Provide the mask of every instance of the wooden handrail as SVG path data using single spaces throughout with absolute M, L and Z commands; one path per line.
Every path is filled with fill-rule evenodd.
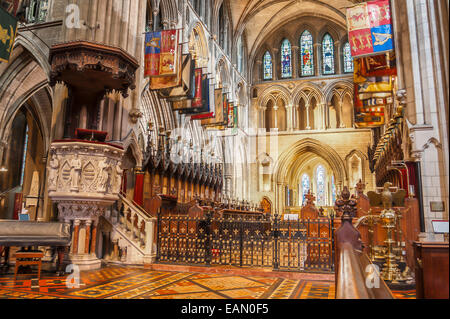
M 393 295 L 379 273 L 377 268 L 371 262 L 365 253 L 363 253 L 363 245 L 361 241 L 361 235 L 357 229 L 353 226 L 352 219 L 356 212 L 356 202 L 351 196 L 346 186 L 341 194 L 342 198 L 336 201 L 336 206 L 342 213 L 342 222 L 341 226 L 335 233 L 335 260 L 336 282 L 336 299 L 394 299 Z
M 372 264 L 366 254 L 363 253 L 354 249 L 351 243 L 342 243 L 340 249 L 339 264 L 337 272 L 336 299 L 394 299 L 392 293 L 375 267 L 367 267 Z M 368 270 L 369 268 L 372 272 L 368 281 L 367 278 L 369 274 Z

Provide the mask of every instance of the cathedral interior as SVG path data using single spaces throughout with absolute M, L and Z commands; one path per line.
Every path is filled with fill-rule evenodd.
M 18 0 L 0 0 L 0 299 L 448 299 L 449 103 L 448 0 Z M 366 29 L 359 27 L 376 14 L 377 27 Z M 389 33 L 375 33 L 381 26 L 388 27 Z M 365 29 L 370 36 L 365 47 Z

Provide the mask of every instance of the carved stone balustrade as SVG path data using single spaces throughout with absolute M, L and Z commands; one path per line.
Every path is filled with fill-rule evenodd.
M 96 240 L 98 220 L 104 213 L 106 209 L 119 199 L 119 195 L 123 171 L 121 167 L 124 152 L 122 148 L 111 144 L 77 140 L 66 140 L 64 141 L 55 141 L 51 146 L 48 178 L 49 184 L 49 196 L 53 202 L 57 203 L 59 220 L 73 224 L 73 242 L 70 254 L 66 257 L 68 262 L 79 265 L 80 270 L 100 268 L 101 262 L 96 255 Z

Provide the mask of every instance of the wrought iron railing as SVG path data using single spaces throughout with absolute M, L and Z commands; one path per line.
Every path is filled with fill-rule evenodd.
M 167 216 L 159 214 L 157 221 L 157 261 L 163 263 L 202 264 L 207 265 L 230 265 L 242 267 L 270 267 L 275 270 L 298 271 L 331 272 L 334 270 L 333 219 L 324 218 L 292 221 L 282 221 L 279 215 L 267 216 L 262 220 L 257 220 L 253 217 L 228 218 L 214 217 L 209 212 L 202 217 L 178 216 Z

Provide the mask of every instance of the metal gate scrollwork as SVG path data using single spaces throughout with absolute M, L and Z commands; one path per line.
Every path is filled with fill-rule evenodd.
M 325 218 L 291 221 L 283 220 L 277 215 L 263 219 L 236 217 L 214 217 L 209 213 L 202 217 L 174 216 L 158 216 L 157 228 L 157 261 L 163 263 L 197 264 L 210 265 L 230 265 L 242 267 L 270 267 L 276 270 L 299 271 L 332 272 L 334 268 L 333 234 L 334 230 L 333 220 Z

